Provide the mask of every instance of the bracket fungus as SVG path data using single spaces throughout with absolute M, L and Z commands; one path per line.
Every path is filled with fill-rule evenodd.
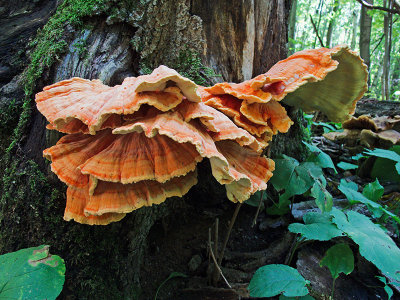
M 109 87 L 96 80 L 88 80 L 77 78 L 62 81 L 49 86 L 36 95 L 37 108 L 50 123 L 46 128 L 60 131 L 67 134 L 58 141 L 56 145 L 44 150 L 44 157 L 51 161 L 51 169 L 67 186 L 67 203 L 63 219 L 91 225 L 103 225 L 120 220 L 128 213 L 141 207 L 160 203 L 173 196 L 183 197 L 197 182 L 197 164 L 205 158 L 209 159 L 214 177 L 220 183 L 226 185 L 228 199 L 235 202 L 245 200 L 255 192 L 266 188 L 266 183 L 272 175 L 274 168 L 274 161 L 259 155 L 264 147 L 251 134 L 235 125 L 227 116 L 217 110 L 202 103 L 195 83 L 181 76 L 175 71 L 164 66 L 160 66 L 149 75 L 126 78 L 121 85 Z
M 46 87 L 36 95 L 37 109 L 50 121 L 46 128 L 66 133 L 54 146 L 44 150 L 44 156 L 51 161 L 51 169 L 67 186 L 67 203 L 63 219 L 91 225 L 103 225 L 120 220 L 128 213 L 141 207 L 160 203 L 173 196 L 183 197 L 197 182 L 197 164 L 205 158 L 209 159 L 213 175 L 219 183 L 225 185 L 228 199 L 234 202 L 243 202 L 258 190 L 265 190 L 275 166 L 273 160 L 260 155 L 274 135 L 280 132 L 287 132 L 292 123 L 280 101 L 307 109 L 320 109 L 335 119 L 342 119 L 354 111 L 354 104 L 365 90 L 366 72 L 361 60 L 345 46 L 339 46 L 332 49 L 309 50 L 300 52 L 278 63 L 266 73 L 239 84 L 222 83 L 209 87 L 199 87 L 193 82 L 165 66 L 160 66 L 148 75 L 126 78 L 121 85 L 109 87 L 96 80 L 74 78 L 62 81 Z M 342 111 L 337 109 L 338 103 L 342 103 Z M 315 86 L 321 88 L 319 92 L 314 91 Z M 350 77 L 356 81 L 350 84 Z

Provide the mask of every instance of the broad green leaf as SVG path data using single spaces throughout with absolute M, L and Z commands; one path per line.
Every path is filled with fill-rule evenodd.
M 338 229 L 336 225 L 332 223 L 331 219 L 332 217 L 328 214 L 324 214 L 311 212 L 304 215 L 303 218 L 305 224 L 298 223 L 294 223 L 290 224 L 288 228 L 291 232 L 300 234 L 308 240 L 312 240 L 327 241 L 331 239 L 336 237 L 343 236 L 343 232 Z
M 280 295 L 279 300 L 314 300 L 316 299 L 309 295 L 308 295 L 300 297 L 287 297 L 283 295 Z
M 308 290 L 306 287 L 307 281 L 301 276 L 297 270 L 286 265 L 272 264 L 261 267 L 257 270 L 251 280 L 248 289 L 251 297 L 272 297 L 283 293 L 283 295 L 289 297 L 304 296 L 308 294 Z
M 338 188 L 346 197 L 349 201 L 352 204 L 360 202 L 361 203 L 366 204 L 368 208 L 372 210 L 372 211 L 379 210 L 391 217 L 397 222 L 400 224 L 400 217 L 384 208 L 382 205 L 367 198 L 362 194 L 352 189 L 347 187 L 340 184 Z M 378 216 L 376 217 L 379 217 L 379 213 Z
M 370 183 L 364 187 L 362 194 L 369 199 L 376 202 L 377 201 L 383 196 L 384 190 L 383 186 L 381 186 L 377 178 L 373 183 Z
M 347 215 L 338 209 L 334 208 L 331 213 L 333 216 L 333 222 L 355 242 L 359 245 L 359 253 L 375 265 L 384 275 L 397 280 L 400 281 L 400 250 L 394 242 L 383 230 L 379 225 L 375 224 L 367 217 L 354 211 L 349 211 Z
M 345 162 L 340 162 L 337 164 L 337 168 L 338 167 L 344 170 L 348 170 L 357 169 L 358 167 L 358 165 L 353 164 Z
M 342 187 L 346 187 L 355 191 L 358 191 L 358 185 L 355 183 L 351 181 L 347 182 L 345 179 L 341 179 L 340 182 L 339 188 Z
M 338 278 L 340 273 L 343 273 L 347 275 L 351 273 L 354 269 L 354 258 L 353 253 L 349 246 L 345 243 L 340 243 L 342 244 L 337 244 L 328 249 L 321 261 L 319 266 L 326 266 L 330 270 L 331 274 L 334 279 Z
M 374 156 L 388 159 L 396 162 L 400 162 L 400 155 L 395 152 L 396 151 L 382 149 L 378 148 L 373 149 L 375 150 L 366 149 L 365 154 L 372 156 Z
M 299 162 L 293 158 L 287 156 L 283 156 L 285 157 L 281 159 L 275 159 L 275 169 L 274 174 L 271 178 L 270 181 L 271 183 L 277 191 L 280 191 L 284 189 L 288 186 L 290 179 L 293 173 L 295 168 L 299 165 Z
M 49 246 L 41 246 L 24 249 L 14 252 L 5 254 L 0 256 L 0 299 L 55 299 L 61 293 L 65 278 L 65 266 L 64 261 L 60 257 L 49 253 Z
M 351 159 L 356 160 L 356 161 L 366 156 L 361 153 L 358 153 L 358 154 L 351 157 Z
M 308 159 L 306 160 L 309 162 L 314 162 L 316 163 L 323 168 L 331 168 L 335 170 L 335 172 L 337 172 L 332 160 L 329 155 L 325 153 L 317 147 L 311 144 L 309 144 L 303 141 L 303 142 L 309 149 L 312 153 Z

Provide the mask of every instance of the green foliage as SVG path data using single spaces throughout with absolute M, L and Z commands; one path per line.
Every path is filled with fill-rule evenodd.
M 393 295 L 393 291 L 390 287 L 387 282 L 387 279 L 385 277 L 381 276 L 376 276 L 381 282 L 385 284 L 384 289 L 388 296 L 388 300 L 390 300 Z
M 186 278 L 187 276 L 188 275 L 178 272 L 172 272 L 159 286 L 157 289 L 154 299 L 155 300 L 157 300 L 157 297 L 159 292 L 161 288 L 162 287 L 170 280 L 174 278 Z
M 382 180 L 393 181 L 400 181 L 400 146 L 396 145 L 388 150 L 377 148 L 373 150 L 367 149 L 364 153 L 367 155 L 378 157 L 377 158 L 371 171 L 371 175 L 374 178 L 378 178 Z
M 343 273 L 347 275 L 351 273 L 354 269 L 354 258 L 353 253 L 348 244 L 344 243 L 340 243 L 335 245 L 328 249 L 323 258 L 320 262 L 320 266 L 326 266 L 330 271 L 333 279 L 338 278 L 340 273 Z
M 300 297 L 287 297 L 283 295 L 280 295 L 279 300 L 315 300 L 312 296 L 308 295 Z
M 65 266 L 64 261 L 60 257 L 49 253 L 49 246 L 43 246 L 29 248 L 6 254 L 0 256 L 0 299 L 55 299 L 61 293 L 65 278 Z
M 359 193 L 357 185 L 353 183 L 346 183 L 346 181 L 342 179 L 340 184 L 338 188 L 346 197 L 349 200 L 350 204 L 361 203 L 365 204 L 368 208 L 374 215 L 376 218 L 380 218 L 384 213 L 400 224 L 400 217 L 391 212 L 376 201 L 383 195 L 383 187 L 380 185 L 378 179 L 374 182 L 369 184 L 364 188 L 363 193 Z
M 359 251 L 361 255 L 376 266 L 386 276 L 395 280 L 400 281 L 400 250 L 394 242 L 384 231 L 380 226 L 375 224 L 367 217 L 354 211 L 349 211 L 347 215 L 338 209 L 334 208 L 331 213 L 333 217 L 332 222 L 358 245 L 359 245 Z
M 309 240 L 327 241 L 337 237 L 344 236 L 344 233 L 335 226 L 331 221 L 332 217 L 329 213 L 323 213 L 309 212 L 303 216 L 304 224 L 298 223 L 293 223 L 288 226 L 288 230 L 294 233 L 301 234 L 302 239 Z
M 271 265 L 267 265 L 262 267 L 257 270 L 251 280 L 248 288 L 251 297 L 272 297 L 283 293 L 284 296 L 291 297 L 304 296 L 308 294 L 308 290 L 306 286 L 309 282 L 302 277 L 296 269 L 286 265 L 273 264 Z
M 335 169 L 334 165 L 330 157 L 313 145 L 303 142 L 311 152 L 305 162 L 300 163 L 294 158 L 283 155 L 281 159 L 275 159 L 275 170 L 274 175 L 270 181 L 271 183 L 278 192 L 284 192 L 279 195 L 279 202 L 268 208 L 267 212 L 271 214 L 276 214 L 281 215 L 287 213 L 289 209 L 290 199 L 296 195 L 301 195 L 309 191 L 311 196 L 315 198 L 317 206 L 321 209 L 322 212 L 329 211 L 332 207 L 333 200 L 331 195 L 326 189 L 326 181 L 322 169 L 325 168 L 331 168 Z
M 358 167 L 358 165 L 353 164 L 345 162 L 340 162 L 337 164 L 337 168 L 338 167 L 343 170 L 348 170 L 357 169 Z

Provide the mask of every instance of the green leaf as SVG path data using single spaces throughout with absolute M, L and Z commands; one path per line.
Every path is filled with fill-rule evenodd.
M 287 156 L 283 156 L 285 157 L 281 159 L 275 159 L 275 169 L 274 174 L 271 178 L 270 181 L 274 188 L 278 191 L 284 190 L 288 185 L 293 173 L 295 168 L 299 165 L 299 162 L 295 159 Z
M 283 295 L 280 295 L 279 300 L 314 300 L 316 299 L 309 295 L 308 295 L 300 297 L 287 297 Z
M 340 243 L 342 244 L 337 244 L 328 249 L 321 261 L 319 266 L 326 266 L 330 271 L 333 278 L 334 279 L 338 278 L 340 273 L 343 273 L 347 275 L 351 273 L 354 269 L 354 258 L 353 253 L 349 246 L 345 243 Z
M 364 187 L 362 194 L 369 199 L 376 202 L 377 201 L 383 196 L 384 190 L 383 186 L 381 186 L 377 178 L 373 183 L 370 183 Z
M 400 282 L 400 250 L 390 237 L 386 234 L 380 226 L 375 224 L 367 217 L 354 211 L 350 211 L 346 214 L 335 208 L 333 208 L 331 213 L 333 216 L 333 222 L 355 242 L 359 245 L 359 251 L 361 255 L 374 264 L 377 268 L 381 270 L 384 275 L 394 279 Z
M 379 210 L 391 217 L 395 221 L 400 224 L 400 217 L 384 208 L 382 205 L 367 198 L 362 194 L 346 186 L 342 185 L 343 180 L 341 183 L 338 188 L 346 197 L 349 201 L 352 204 L 360 202 L 361 203 L 365 204 L 371 211 L 376 213 L 375 209 L 376 210 Z M 378 213 L 377 217 L 380 217 Z
M 348 170 L 357 169 L 358 167 L 358 165 L 353 164 L 345 162 L 340 162 L 336 165 L 340 168 L 344 170 Z
M 351 189 L 355 191 L 358 191 L 358 185 L 355 183 L 351 181 L 347 182 L 345 179 L 341 179 L 340 183 L 339 188 L 341 187 L 345 187 Z
M 257 270 L 251 280 L 248 289 L 251 297 L 272 297 L 283 293 L 283 295 L 289 297 L 304 296 L 308 294 L 308 290 L 306 287 L 307 281 L 301 276 L 297 270 L 286 265 L 272 264 L 261 267 Z
M 378 148 L 373 149 L 375 150 L 366 149 L 365 154 L 378 157 L 385 158 L 396 162 L 400 162 L 400 155 L 395 152 L 396 151 L 382 149 Z
M 388 300 L 390 300 L 393 295 L 393 290 L 388 286 L 386 278 L 382 276 L 376 276 L 379 280 L 385 284 L 385 285 L 384 289 L 388 296 Z
M 332 209 L 333 203 L 333 198 L 331 194 L 323 187 L 319 181 L 318 179 L 314 184 L 311 190 L 311 194 L 315 199 L 317 205 L 321 212 L 328 212 Z
M 303 218 L 305 224 L 298 223 L 294 223 L 290 224 L 288 228 L 291 232 L 300 234 L 308 240 L 328 241 L 329 240 L 336 237 L 342 236 L 345 234 L 340 230 L 339 230 L 335 224 L 333 224 L 331 220 L 333 218 L 328 214 L 324 214 L 313 212 L 311 212 L 304 215 Z
M 283 193 L 285 194 L 280 195 L 278 204 L 275 204 L 271 206 L 266 209 L 267 214 L 272 215 L 284 215 L 290 211 L 289 205 L 292 204 L 287 196 L 290 194 L 286 193 Z
M 262 191 L 258 191 L 252 195 L 249 199 L 244 202 L 246 204 L 254 207 L 258 207 L 259 205 L 261 195 Z M 265 192 L 264 191 L 262 202 L 265 201 L 267 197 L 267 193 Z M 263 208 L 264 206 L 263 202 L 261 207 Z
M 5 254 L 0 256 L 0 299 L 55 299 L 60 294 L 65 280 L 65 266 L 64 261 L 60 257 L 49 253 L 49 246 L 41 246 L 24 249 L 14 252 Z
M 313 145 L 307 143 L 303 141 L 303 142 L 309 149 L 312 153 L 308 159 L 306 160 L 309 162 L 314 162 L 323 168 L 330 168 L 334 169 L 336 173 L 337 173 L 336 169 L 329 155 L 325 153 L 317 147 Z

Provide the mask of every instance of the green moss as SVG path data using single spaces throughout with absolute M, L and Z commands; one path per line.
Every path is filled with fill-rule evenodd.
M 210 68 L 205 66 L 202 62 L 199 54 L 190 49 L 186 49 L 179 52 L 178 56 L 173 63 L 171 63 L 169 67 L 174 69 L 178 72 L 183 76 L 190 79 L 196 83 L 200 85 L 206 85 L 211 83 L 211 77 L 221 77 L 221 75 L 217 74 Z M 151 66 L 146 60 L 142 60 L 140 64 L 140 72 L 143 74 L 150 74 L 155 66 Z

